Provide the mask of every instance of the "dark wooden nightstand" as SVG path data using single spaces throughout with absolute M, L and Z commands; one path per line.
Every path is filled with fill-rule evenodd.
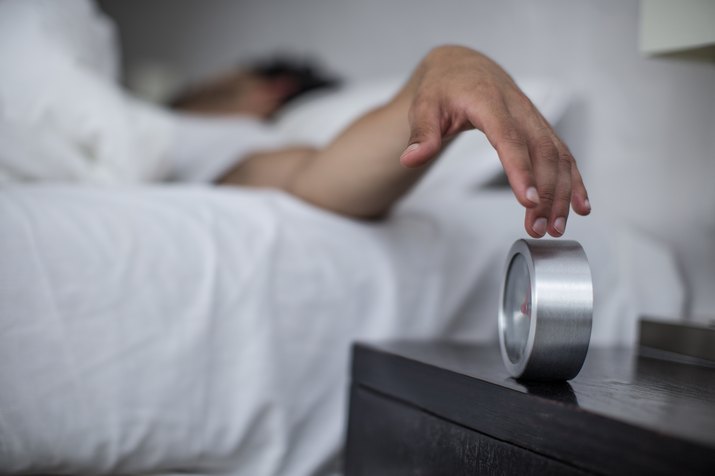
M 497 347 L 442 343 L 396 342 L 377 345 L 356 344 L 354 348 L 346 468 L 346 476 L 375 475 L 576 474 L 715 475 L 715 369 L 639 357 L 630 349 L 591 349 L 581 374 L 569 383 L 525 384 L 508 377 Z

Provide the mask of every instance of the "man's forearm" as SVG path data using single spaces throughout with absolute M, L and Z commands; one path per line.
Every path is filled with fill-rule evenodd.
M 355 218 L 370 219 L 379 218 L 388 212 L 392 204 L 408 190 L 426 171 L 427 167 L 409 169 L 400 164 L 399 158 L 407 143 L 410 133 L 408 115 L 413 87 L 409 81 L 390 102 L 373 110 L 355 121 L 341 133 L 327 146 L 320 150 L 299 147 L 256 153 L 223 176 L 219 182 L 223 184 L 279 188 L 319 207 Z
M 299 169 L 292 176 L 285 190 L 304 200 L 326 209 L 352 217 L 367 219 L 379 218 L 387 213 L 392 205 L 426 172 L 427 168 L 411 169 L 402 166 L 399 161 L 400 153 L 404 150 L 410 135 L 410 131 L 407 117 L 411 101 L 407 85 L 393 100 L 363 116 L 348 127 L 329 145 L 316 153 Z

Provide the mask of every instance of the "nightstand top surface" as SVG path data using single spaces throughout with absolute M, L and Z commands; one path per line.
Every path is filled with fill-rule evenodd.
M 637 429 L 636 436 L 654 434 L 661 438 L 669 438 L 691 443 L 715 453 L 715 369 L 640 357 L 633 349 L 613 348 L 591 348 L 581 373 L 568 383 L 526 383 L 512 379 L 504 368 L 498 346 L 443 342 L 395 341 L 373 344 L 356 344 L 353 365 L 353 382 L 362 385 L 454 420 L 469 427 L 493 419 L 504 423 L 499 431 L 509 432 L 509 420 L 531 419 L 534 426 L 558 419 L 569 419 L 576 425 L 582 420 L 585 433 L 590 431 L 589 425 L 611 426 L 609 431 Z M 473 401 L 484 407 L 483 398 L 492 399 L 489 408 L 476 409 Z

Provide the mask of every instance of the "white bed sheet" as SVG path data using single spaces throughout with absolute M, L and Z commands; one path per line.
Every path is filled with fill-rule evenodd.
M 336 468 L 346 419 L 349 343 L 357 339 L 412 338 L 454 338 L 473 341 L 496 338 L 496 309 L 504 256 L 512 241 L 521 236 L 521 210 L 509 192 L 483 192 L 437 199 L 413 193 L 384 224 L 363 224 L 325 213 L 277 192 L 196 187 L 83 188 L 55 186 L 4 187 L 0 199 L 0 463 L 1 473 L 173 473 L 256 475 L 292 475 L 327 474 Z M 675 313 L 682 308 L 682 289 L 670 254 L 656 243 L 593 218 L 571 220 L 569 237 L 581 240 L 592 262 L 596 294 L 593 343 L 628 343 L 634 340 L 635 318 L 640 312 Z

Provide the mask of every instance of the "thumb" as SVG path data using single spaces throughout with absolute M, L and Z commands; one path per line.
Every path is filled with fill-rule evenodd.
M 437 155 L 441 148 L 442 144 L 442 137 L 438 119 L 427 115 L 410 120 L 411 133 L 408 145 L 400 157 L 400 161 L 403 166 L 412 168 L 422 166 L 426 164 Z

